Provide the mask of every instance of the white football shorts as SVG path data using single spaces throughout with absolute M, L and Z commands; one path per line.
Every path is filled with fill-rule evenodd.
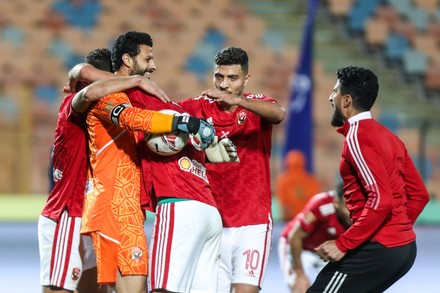
M 211 293 L 216 292 L 222 227 L 222 222 L 218 210 L 214 207 L 195 200 L 182 201 L 159 204 L 156 211 L 156 216 L 153 231 L 150 242 L 149 269 L 151 290 L 164 289 L 174 292 Z
M 269 222 L 265 224 L 252 225 L 239 227 L 223 228 L 221 248 L 221 257 L 219 273 L 218 288 L 219 293 L 231 292 L 231 286 L 235 283 L 242 283 L 257 286 L 261 288 L 263 282 L 272 243 L 272 237 L 273 223 L 269 216 Z
M 81 221 L 81 217 L 70 217 L 65 210 L 61 215 L 58 222 L 40 215 L 38 223 L 38 235 L 40 258 L 40 281 L 42 286 L 53 286 L 69 290 L 74 291 L 84 270 L 96 267 L 96 259 L 91 238 L 87 236 L 80 235 Z

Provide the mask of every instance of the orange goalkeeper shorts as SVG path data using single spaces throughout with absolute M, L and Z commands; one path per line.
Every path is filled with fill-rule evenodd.
M 122 276 L 133 275 L 148 275 L 148 256 L 147 243 L 144 228 L 139 226 L 126 223 L 118 223 L 120 226 L 120 234 L 119 241 L 108 236 L 98 231 L 91 233 L 93 243 L 96 255 L 98 278 L 98 283 L 102 284 L 115 283 L 118 268 Z

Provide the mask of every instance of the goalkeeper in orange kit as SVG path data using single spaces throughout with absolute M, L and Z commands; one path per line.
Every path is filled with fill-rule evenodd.
M 144 228 L 145 214 L 140 205 L 140 172 L 136 149 L 137 138 L 134 131 L 141 131 L 155 134 L 176 131 L 181 131 L 199 135 L 205 147 L 214 140 L 214 130 L 210 124 L 203 120 L 192 117 L 173 116 L 149 110 L 143 110 L 131 106 L 129 99 L 125 93 L 116 93 L 103 98 L 96 103 L 88 112 L 87 121 L 89 137 L 90 164 L 88 186 L 83 211 L 83 221 L 81 233 L 91 234 L 97 258 L 98 283 L 110 283 L 118 293 L 127 292 L 146 292 L 147 258 L 147 246 Z

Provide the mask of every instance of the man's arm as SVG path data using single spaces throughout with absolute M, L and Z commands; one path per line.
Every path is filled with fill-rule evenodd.
M 105 71 L 98 69 L 91 65 L 87 63 L 81 63 L 76 65 L 69 71 L 68 76 L 68 83 L 64 90 L 65 92 L 70 91 L 70 93 L 75 93 L 78 82 L 94 82 L 101 79 L 114 77 L 113 73 Z
M 413 225 L 417 218 L 423 210 L 426 205 L 429 201 L 430 197 L 429 193 L 424 184 L 422 179 L 409 155 L 406 152 L 405 163 L 405 171 L 404 176 L 405 182 L 405 186 L 407 198 L 407 210 L 408 216 Z
M 201 149 L 205 149 L 214 141 L 215 131 L 214 127 L 204 120 L 191 116 L 184 115 L 176 116 L 163 113 L 157 111 L 138 108 L 131 105 L 128 96 L 123 92 L 118 92 L 113 94 L 108 95 L 101 99 L 91 107 L 89 114 L 96 116 L 100 120 L 107 122 L 132 131 L 141 131 L 153 134 L 160 134 L 179 131 L 189 133 L 195 135 L 200 142 Z
M 301 257 L 303 250 L 303 241 L 309 234 L 299 225 L 297 229 L 292 236 L 289 242 L 292 256 L 292 265 L 297 275 L 294 285 L 294 288 L 300 292 L 305 292 L 310 285 L 310 281 L 304 271 Z M 306 222 L 312 224 L 316 221 L 316 217 L 313 213 L 309 211 L 304 217 Z
M 145 91 L 150 93 L 155 92 L 160 96 L 162 92 L 162 97 L 168 99 L 165 93 L 148 79 L 149 78 L 138 75 L 122 77 L 116 77 L 111 73 L 111 77 L 99 80 L 89 85 L 77 93 L 72 101 L 72 107 L 75 112 L 80 113 L 84 113 L 92 103 L 107 95 L 118 92 L 121 92 L 131 88 L 138 87 Z
M 310 281 L 304 271 L 301 258 L 301 255 L 303 251 L 303 239 L 309 234 L 300 227 L 298 227 L 294 234 L 289 242 L 292 256 L 292 265 L 295 270 L 296 276 L 295 282 L 293 287 L 299 292 L 305 292 L 310 285 Z
M 100 83 L 92 88 L 88 88 L 88 90 L 93 90 L 89 96 L 84 96 L 84 91 L 75 101 L 76 105 L 72 107 L 75 112 L 80 113 L 85 112 L 92 102 L 96 101 L 101 98 L 112 93 L 126 90 L 135 87 L 139 87 L 146 92 L 156 97 L 164 102 L 169 102 L 170 100 L 166 93 L 154 82 L 148 78 L 140 75 L 127 77 L 117 77 L 112 73 L 98 69 L 91 65 L 86 63 L 80 63 L 71 69 L 68 74 L 69 82 L 69 89 L 64 88 L 64 92 L 76 92 L 76 89 L 78 82 L 95 82 L 103 79 L 108 80 L 102 84 Z M 123 80 L 117 81 L 116 78 L 119 78 Z M 135 79 L 128 79 L 132 77 Z M 94 84 L 87 86 L 89 87 Z
M 285 117 L 286 110 L 278 104 L 267 101 L 254 99 L 248 99 L 244 97 L 230 94 L 216 89 L 205 90 L 202 94 L 207 96 L 220 102 L 232 106 L 237 105 L 246 109 L 260 116 L 265 119 L 270 121 L 275 124 L 277 124 L 283 121 Z

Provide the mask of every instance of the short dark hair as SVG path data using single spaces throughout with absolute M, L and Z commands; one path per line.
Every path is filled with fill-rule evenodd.
M 379 89 L 378 79 L 376 75 L 370 70 L 365 68 L 352 66 L 348 66 L 337 70 L 337 74 L 341 87 L 340 86 L 341 95 L 349 94 L 353 99 L 353 107 L 359 110 L 369 111 L 372 107 L 377 97 Z
M 140 52 L 139 45 L 146 45 L 153 48 L 153 43 L 152 39 L 150 35 L 146 33 L 134 31 L 130 31 L 126 33 L 119 36 L 116 40 L 113 46 L 112 53 L 112 59 L 113 67 L 115 71 L 119 70 L 122 65 L 122 56 L 126 53 L 133 57 L 137 56 Z
M 85 57 L 84 62 L 94 66 L 94 67 L 104 71 L 113 72 L 113 70 L 111 58 L 111 53 L 109 49 L 105 48 L 100 48 L 89 52 L 89 54 Z
M 247 74 L 249 69 L 249 59 L 246 51 L 240 48 L 236 47 L 229 47 L 221 49 L 219 52 L 216 53 L 214 60 L 215 60 L 215 64 L 219 66 L 222 65 L 240 65 L 244 73 Z

